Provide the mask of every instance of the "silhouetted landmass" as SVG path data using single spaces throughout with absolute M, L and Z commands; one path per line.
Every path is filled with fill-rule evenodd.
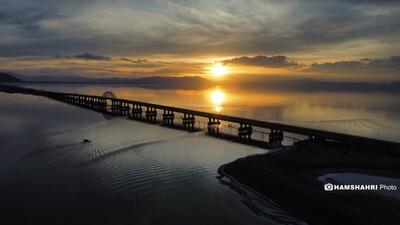
M 158 77 L 139 78 L 134 80 L 129 81 L 133 84 L 140 86 L 160 87 L 160 88 L 169 87 L 174 88 L 172 87 L 191 88 L 206 88 L 211 86 L 212 82 L 204 78 L 198 76 L 192 77 L 160 77 L 156 76 Z
M 0 72 L 0 82 L 21 82 L 21 80 L 13 76 L 8 73 Z
M 272 91 L 297 91 L 308 92 L 331 91 L 373 92 L 395 92 L 400 93 L 400 82 L 381 83 L 361 82 L 341 82 L 323 81 L 312 79 L 281 79 L 265 78 L 264 80 L 235 82 L 229 81 L 224 85 L 231 86 L 238 86 L 245 89 L 256 89 Z M 217 83 L 198 76 L 170 77 L 162 76 L 157 76 L 137 78 L 122 78 L 118 77 L 106 78 L 96 78 L 80 76 L 28 76 L 15 74 L 14 77 L 24 82 L 35 83 L 62 83 L 97 84 L 107 84 L 128 85 L 141 87 L 154 88 L 199 89 L 208 88 Z
M 350 146 L 334 142 L 310 139 L 296 143 L 292 146 L 280 151 L 246 157 L 222 166 L 218 169 L 221 176 L 228 176 L 276 202 L 289 211 L 293 215 L 311 225 L 318 224 L 332 225 L 343 224 L 391 224 L 396 225 L 400 219 L 400 205 L 397 200 L 381 193 L 366 191 L 334 191 L 330 192 L 324 191 L 324 183 L 319 180 L 320 176 L 333 173 L 355 173 L 381 177 L 398 178 L 400 159 L 399 153 L 382 149 L 369 149 L 364 146 Z
M 129 85 L 142 87 L 157 88 L 168 88 L 191 89 L 198 89 L 207 88 L 211 86 L 212 82 L 204 78 L 197 76 L 171 77 L 165 77 L 157 76 L 138 78 L 121 78 L 117 77 L 109 78 L 93 78 L 77 76 L 30 76 L 18 75 L 19 78 L 25 82 L 36 83 L 68 83 L 91 84 L 108 84 Z
M 244 82 L 239 86 L 246 88 L 251 88 L 267 90 L 280 91 L 278 90 L 287 91 L 303 91 L 307 92 L 326 91 L 346 91 L 369 92 L 400 92 L 400 82 L 382 83 L 356 82 L 341 82 L 321 81 L 313 79 L 298 79 L 296 80 L 278 80 L 258 81 L 256 82 L 252 81 Z

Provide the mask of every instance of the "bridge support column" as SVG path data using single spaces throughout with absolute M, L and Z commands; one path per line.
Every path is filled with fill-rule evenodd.
M 271 129 L 271 133 L 269 135 L 269 143 L 272 145 L 276 146 L 280 146 L 282 145 L 283 137 L 284 139 L 284 134 L 282 130 L 279 130 Z
M 146 114 L 146 120 L 148 121 L 155 122 L 157 117 L 157 112 L 156 108 L 152 107 L 147 107 Z
M 102 111 L 106 112 L 107 110 L 107 105 L 108 107 L 107 100 L 106 98 L 105 98 L 101 98 Z
M 240 139 L 249 140 L 251 139 L 252 131 L 253 131 L 251 126 L 247 124 L 240 124 L 240 126 L 238 130 L 238 134 Z
M 101 97 L 95 97 L 95 109 L 99 111 L 106 111 L 106 104 L 104 104 L 104 99 Z
M 116 99 L 112 99 L 111 101 L 112 103 L 111 110 L 113 114 L 121 115 L 122 113 L 121 106 L 122 108 L 121 101 Z
M 104 105 L 107 107 L 108 106 L 107 99 L 105 98 L 102 100 L 104 101 Z
M 172 111 L 166 110 L 164 108 L 163 119 L 163 124 L 166 125 L 171 125 L 169 126 L 173 125 L 174 117 L 174 113 Z
M 100 110 L 100 101 L 99 97 L 94 97 L 94 109 L 96 110 Z
M 91 108 L 96 109 L 97 107 L 97 101 L 96 103 L 97 97 L 91 97 Z
M 85 103 L 87 107 L 92 108 L 93 108 L 93 97 L 85 97 Z
M 120 106 L 121 110 L 121 115 L 126 116 L 130 115 L 129 114 L 130 108 L 128 102 L 123 102 L 122 100 L 121 104 L 121 108 Z
M 184 113 L 184 117 L 182 119 L 182 123 L 184 128 L 190 130 L 194 130 L 195 124 L 195 116 L 192 114 L 190 114 Z
M 135 104 L 133 104 L 132 111 L 132 117 L 130 118 L 135 119 L 141 119 L 142 117 L 142 106 Z
M 207 124 L 207 128 L 208 134 L 213 135 L 219 135 L 219 127 L 221 123 L 219 119 L 211 118 L 209 118 L 209 122 Z
M 92 109 L 95 109 L 96 107 L 96 98 L 94 97 L 90 97 L 90 105 Z

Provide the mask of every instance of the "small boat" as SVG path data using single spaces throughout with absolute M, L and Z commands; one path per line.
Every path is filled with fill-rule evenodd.
M 81 143 L 89 143 L 92 142 L 88 139 L 83 139 L 83 142 Z

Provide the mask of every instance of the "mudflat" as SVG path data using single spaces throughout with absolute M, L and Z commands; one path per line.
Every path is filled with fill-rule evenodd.
M 385 191 L 325 191 L 323 178 L 330 174 L 338 176 L 348 174 L 359 174 L 363 176 L 399 181 L 400 177 L 400 158 L 398 153 L 381 149 L 371 149 L 366 146 L 348 146 L 328 141 L 310 140 L 298 142 L 294 145 L 264 154 L 245 157 L 220 167 L 219 172 L 222 177 L 226 176 L 244 185 L 273 200 L 288 210 L 290 214 L 310 224 L 398 224 L 400 220 L 400 209 L 399 190 Z M 329 183 L 340 184 L 340 180 L 328 179 Z M 358 179 L 349 179 L 353 182 Z

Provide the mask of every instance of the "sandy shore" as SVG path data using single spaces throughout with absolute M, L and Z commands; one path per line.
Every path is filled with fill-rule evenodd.
M 328 192 L 324 191 L 324 183 L 318 179 L 325 174 L 357 173 L 394 179 L 400 179 L 400 156 L 392 152 L 388 152 L 383 149 L 368 150 L 360 147 L 351 147 L 325 141 L 307 140 L 297 143 L 293 146 L 265 154 L 246 157 L 220 167 L 218 172 L 223 176 L 228 176 L 269 198 L 288 210 L 290 214 L 310 224 L 399 224 L 400 218 L 400 201 L 384 194 L 380 191 L 338 191 Z

